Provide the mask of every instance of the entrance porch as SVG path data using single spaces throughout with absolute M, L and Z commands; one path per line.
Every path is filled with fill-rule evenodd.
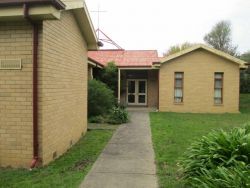
M 119 68 L 118 81 L 118 103 L 125 106 L 132 107 L 141 107 L 158 108 L 158 92 L 159 94 L 158 80 L 159 70 L 150 68 L 146 69 L 146 68 L 141 69 L 121 68 Z

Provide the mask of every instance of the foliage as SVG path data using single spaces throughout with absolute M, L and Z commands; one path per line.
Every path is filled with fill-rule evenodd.
M 182 169 L 184 173 L 184 177 L 187 181 L 192 187 L 248 187 L 250 184 L 250 135 L 245 128 L 235 128 L 228 132 L 221 130 L 213 131 L 206 136 L 204 136 L 199 140 L 195 141 L 188 149 L 185 153 L 184 156 L 180 162 Z
M 159 187 L 162 188 L 169 187 L 167 188 L 185 187 L 183 180 L 181 178 L 183 175 L 179 169 L 178 162 L 177 160 L 183 155 L 183 151 L 187 150 L 187 149 L 193 141 L 203 136 L 208 134 L 212 130 L 222 129 L 227 131 L 234 127 L 242 127 L 244 123 L 250 121 L 250 94 L 241 94 L 240 101 L 240 109 L 241 113 L 237 114 L 202 114 L 180 113 L 161 112 L 157 113 L 150 113 L 150 117 L 152 134 L 152 139 L 155 153 L 155 157 L 157 168 L 157 174 L 159 181 Z
M 100 79 L 103 82 L 112 90 L 113 90 L 113 91 L 116 97 L 117 92 L 118 78 L 118 69 L 114 62 L 109 62 L 104 68 L 101 74 Z
M 220 50 L 234 56 L 237 55 L 237 46 L 234 46 L 232 43 L 231 30 L 231 25 L 229 21 L 220 21 L 215 25 L 209 33 L 204 36 L 204 41 L 216 49 Z
M 47 166 L 37 168 L 31 171 L 27 169 L 22 169 L 0 168 L 0 187 L 5 188 L 9 187 L 14 188 L 29 188 L 34 187 L 38 188 L 53 187 L 79 187 L 79 185 L 91 168 L 91 167 L 105 146 L 112 136 L 114 130 L 107 130 L 97 131 L 93 130 L 86 133 L 87 134 L 83 137 L 66 153 Z
M 172 46 L 168 49 L 166 53 L 163 53 L 164 58 L 166 56 L 168 56 L 181 51 L 191 47 L 195 45 L 194 43 L 184 42 L 186 43 L 184 43 L 180 45 L 176 45 Z
M 102 115 L 108 113 L 112 108 L 115 102 L 115 97 L 114 99 L 113 91 L 107 87 L 108 86 L 100 81 L 93 79 L 94 80 L 90 80 L 88 84 L 88 114 L 89 116 L 93 116 Z
M 226 168 L 227 167 L 220 166 L 215 169 L 209 169 L 211 170 L 204 169 L 203 171 L 203 175 L 198 178 L 193 178 L 192 181 L 192 187 L 197 188 L 217 187 L 226 188 L 248 188 L 250 184 L 250 176 L 249 178 L 250 171 L 250 167 L 245 165 L 244 163 L 236 162 L 234 167 L 230 167 Z
M 92 116 L 88 118 L 88 122 L 91 123 L 105 123 L 106 120 L 104 119 L 106 118 L 101 115 L 97 115 L 99 116 Z
M 127 123 L 128 121 L 128 113 L 125 108 L 119 106 L 117 107 L 113 107 L 113 108 L 110 114 L 108 121 L 108 123 L 114 124 L 118 124 Z
M 250 93 L 250 67 L 249 65 L 248 69 L 244 70 L 241 70 L 240 75 L 240 92 L 243 93 Z M 250 51 L 249 51 L 245 53 L 243 53 L 240 57 L 241 59 L 249 63 L 250 63 Z
M 250 93 L 250 69 L 246 70 L 241 70 L 240 75 L 240 93 Z
M 242 54 L 241 53 L 240 59 L 241 59 L 249 63 L 250 63 L 250 51 L 248 51 L 246 52 Z

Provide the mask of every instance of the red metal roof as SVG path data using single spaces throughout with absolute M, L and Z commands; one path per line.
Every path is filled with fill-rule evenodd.
M 100 50 L 98 51 L 89 51 L 88 53 L 88 57 L 100 63 L 105 66 L 108 62 L 115 62 L 118 67 L 151 67 L 154 61 L 155 62 L 159 62 L 158 54 L 156 50 Z

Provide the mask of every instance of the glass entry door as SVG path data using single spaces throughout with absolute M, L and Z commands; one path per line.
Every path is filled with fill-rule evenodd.
M 128 79 L 127 82 L 127 101 L 128 105 L 147 105 L 147 80 L 141 79 Z

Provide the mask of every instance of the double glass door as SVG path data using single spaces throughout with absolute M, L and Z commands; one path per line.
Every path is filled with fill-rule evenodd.
M 143 79 L 128 79 L 127 82 L 127 101 L 128 105 L 147 105 L 147 80 Z

